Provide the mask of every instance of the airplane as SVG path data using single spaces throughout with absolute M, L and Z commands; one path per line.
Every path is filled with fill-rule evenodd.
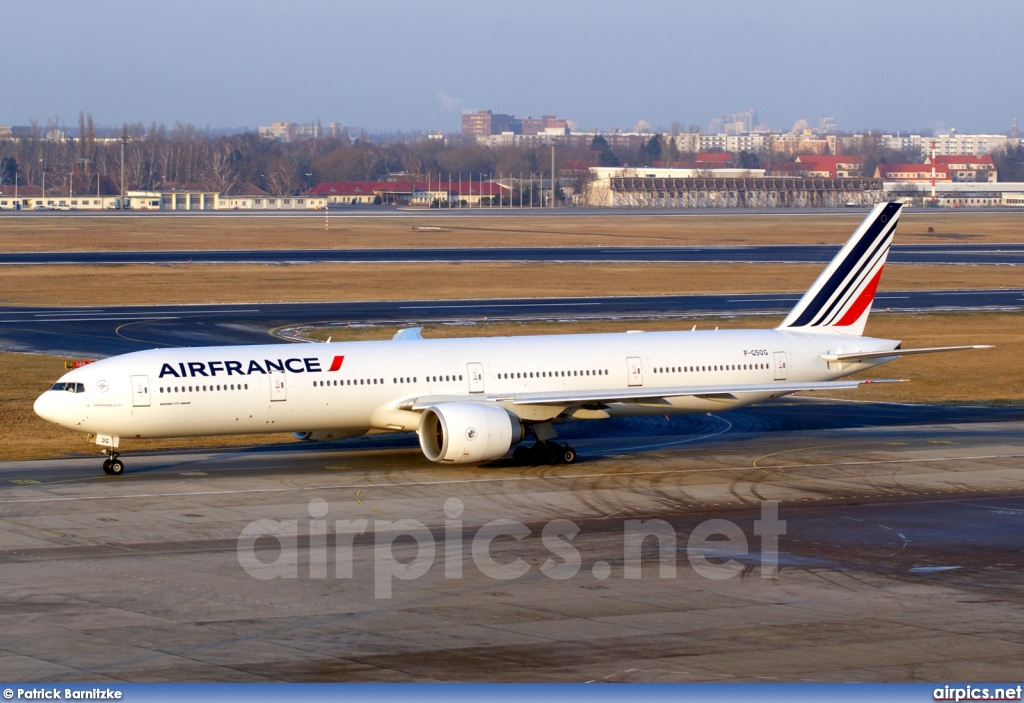
M 901 203 L 880 203 L 869 214 L 780 325 L 774 329 L 644 332 L 446 339 L 423 339 L 420 328 L 403 329 L 388 341 L 154 349 L 115 356 L 71 370 L 34 402 L 38 416 L 67 428 L 91 434 L 104 453 L 103 470 L 110 475 L 123 474 L 119 440 L 291 431 L 298 440 L 319 441 L 359 436 L 371 430 L 417 433 L 424 457 L 440 464 L 482 463 L 502 458 L 516 445 L 513 458 L 525 463 L 573 463 L 577 458 L 574 448 L 556 441 L 558 424 L 618 416 L 724 412 L 801 391 L 850 389 L 874 380 L 838 380 L 905 355 L 982 348 L 987 345 L 903 349 L 900 341 L 862 336 L 901 211 Z

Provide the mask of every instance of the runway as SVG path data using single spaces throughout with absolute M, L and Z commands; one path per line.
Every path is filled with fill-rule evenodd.
M 0 253 L 0 265 L 205 264 L 415 263 L 461 262 L 602 263 L 826 263 L 834 257 L 839 248 L 831 245 L 765 245 L 758 246 L 612 247 L 520 247 L 377 249 L 277 249 L 243 250 L 31 252 Z M 1024 244 L 965 244 L 897 245 L 890 247 L 889 263 L 910 264 L 991 265 L 1024 265 Z
M 1 664 L 9 681 L 752 681 L 775 680 L 859 681 L 1014 680 L 1024 653 L 1023 496 L 1024 409 L 863 404 L 796 398 L 719 415 L 580 423 L 565 430 L 583 459 L 574 466 L 520 467 L 504 461 L 481 467 L 438 467 L 425 461 L 408 437 L 368 437 L 336 443 L 180 452 L 146 452 L 127 447 L 128 474 L 103 476 L 96 457 L 0 464 Z M 268 534 L 294 520 L 295 548 Z
M 288 328 L 318 324 L 418 325 L 432 323 L 470 324 L 482 321 L 510 320 L 629 319 L 675 318 L 699 323 L 699 317 L 715 315 L 778 315 L 789 311 L 802 294 L 744 294 L 579 298 L 526 298 L 430 301 L 390 301 L 229 305 L 61 307 L 0 307 L 0 350 L 102 357 L 147 348 L 265 343 L 281 340 L 268 334 L 274 329 L 286 335 Z M 1024 310 L 1024 289 L 993 290 L 889 291 L 876 295 L 874 309 L 907 312 Z

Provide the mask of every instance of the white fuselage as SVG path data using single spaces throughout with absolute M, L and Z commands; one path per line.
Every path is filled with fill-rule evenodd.
M 397 431 L 416 431 L 420 415 L 408 409 L 410 401 L 426 396 L 468 401 L 487 398 L 526 423 L 616 415 L 683 413 L 721 411 L 766 400 L 785 393 L 760 392 L 718 397 L 695 395 L 606 403 L 598 411 L 580 403 L 514 404 L 501 398 L 537 392 L 573 392 L 692 385 L 704 386 L 834 380 L 889 359 L 830 366 L 820 355 L 856 351 L 888 351 L 897 345 L 893 340 L 774 330 L 717 330 L 519 337 L 407 340 L 318 344 L 239 346 L 147 350 L 105 359 L 68 372 L 59 380 L 81 392 L 47 391 L 34 406 L 42 417 L 77 431 L 131 438 L 378 428 Z

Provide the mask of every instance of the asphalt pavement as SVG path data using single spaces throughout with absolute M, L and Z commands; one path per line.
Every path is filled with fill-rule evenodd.
M 0 253 L 0 265 L 186 264 L 213 264 L 358 263 L 517 262 L 586 263 L 690 263 L 713 262 L 746 263 L 827 263 L 836 255 L 838 247 L 831 245 L 765 245 L 755 246 L 605 247 L 501 247 L 467 248 L 365 249 L 287 249 L 144 251 L 21 252 Z M 983 265 L 1024 265 L 1024 244 L 943 244 L 892 245 L 888 258 L 889 263 L 910 264 Z

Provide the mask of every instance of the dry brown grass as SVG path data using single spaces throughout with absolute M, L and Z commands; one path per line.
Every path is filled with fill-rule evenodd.
M 868 376 L 909 378 L 910 383 L 861 387 L 858 391 L 835 393 L 836 397 L 870 401 L 949 403 L 1019 404 L 1024 402 L 1024 366 L 1018 360 L 1024 324 L 1024 313 L 895 315 L 873 314 L 866 331 L 873 336 L 902 339 L 906 346 L 955 345 L 969 343 L 997 344 L 996 349 L 908 357 L 876 370 Z M 59 428 L 36 417 L 31 408 L 36 397 L 64 372 L 61 358 L 0 352 L 0 445 L 0 460 L 39 458 L 98 451 L 83 435 Z M 680 328 L 679 321 L 623 322 L 592 321 L 568 323 L 500 323 L 466 326 L 432 326 L 425 329 L 425 337 L 440 337 L 625 331 L 629 329 L 659 330 Z M 257 444 L 290 440 L 286 434 L 128 442 L 127 451 L 166 448 Z M 391 338 L 396 328 L 373 327 L 327 328 L 310 331 L 311 338 L 359 341 Z M 702 320 L 698 328 L 770 327 L 780 322 L 776 317 Z
M 666 216 L 634 215 L 559 217 L 516 216 L 456 217 L 430 214 L 417 217 L 333 217 L 326 232 L 323 218 L 293 216 L 271 217 L 167 216 L 107 217 L 46 217 L 12 214 L 0 215 L 0 251 L 32 251 L 329 248 L 392 248 L 524 246 L 574 246 L 811 243 L 841 244 L 860 222 L 865 213 L 799 214 L 783 211 L 760 215 L 694 215 Z M 898 241 L 909 243 L 962 241 L 995 242 L 1024 242 L 1024 212 L 988 213 L 906 211 L 899 227 Z M 413 227 L 436 226 L 448 231 L 416 232 Z
M 0 278 L 0 305 L 105 305 L 194 303 L 198 304 L 471 298 L 774 292 L 796 292 L 807 288 L 820 272 L 821 265 L 757 264 L 563 264 L 470 263 L 457 264 L 180 265 L 42 266 L 7 266 Z M 882 282 L 885 290 L 930 289 L 970 289 L 1021 286 L 1020 270 L 1012 267 L 888 265 Z

